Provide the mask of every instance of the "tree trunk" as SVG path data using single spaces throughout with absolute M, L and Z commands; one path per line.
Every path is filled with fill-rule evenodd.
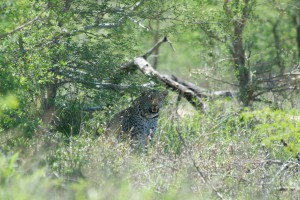
M 278 28 L 280 22 L 278 19 L 273 25 L 272 31 L 273 33 L 275 45 L 276 51 L 276 64 L 277 64 L 279 69 L 280 75 L 283 75 L 284 74 L 285 68 L 283 61 L 281 58 L 281 52 L 282 52 L 281 50 L 280 37 L 279 37 L 277 28 Z
M 241 15 L 239 19 L 237 19 L 236 13 L 232 11 L 230 6 L 233 6 L 239 2 L 234 2 L 229 5 L 229 3 L 224 1 L 224 8 L 228 18 L 233 21 L 233 30 L 232 49 L 231 53 L 233 58 L 235 74 L 239 84 L 239 97 L 240 101 L 245 105 L 243 106 L 248 106 L 253 98 L 253 94 L 254 92 L 251 86 L 250 71 L 246 64 L 245 50 L 243 38 L 243 33 L 249 14 L 251 10 L 249 0 L 244 0 L 245 5 L 241 11 Z
M 156 25 L 155 33 L 154 38 L 154 44 L 155 44 L 159 41 L 160 37 L 159 39 L 160 35 L 159 37 L 160 27 L 159 20 L 157 20 Z M 154 53 L 153 68 L 156 69 L 158 64 L 158 63 L 159 47 L 155 49 Z
M 234 59 L 234 67 L 236 72 L 236 76 L 238 80 L 239 84 L 240 92 L 240 99 L 243 103 L 243 104 L 247 106 L 249 104 L 251 96 L 248 92 L 249 92 L 250 74 L 249 70 L 246 66 L 245 51 L 243 41 L 243 35 L 242 37 L 243 32 L 244 24 L 240 24 L 238 21 L 235 25 L 234 30 L 234 40 L 232 41 L 233 45 L 233 50 L 232 55 Z
M 41 111 L 43 112 L 42 116 L 42 120 L 45 125 L 48 125 L 52 123 L 53 122 L 56 110 L 55 107 L 55 100 L 57 92 L 58 87 L 57 84 L 50 84 L 46 86 L 45 90 L 46 94 L 45 95 L 42 99 L 43 110 Z
M 298 16 L 294 16 L 293 19 L 293 21 L 296 27 L 296 40 L 298 52 L 299 59 L 300 57 L 300 17 Z

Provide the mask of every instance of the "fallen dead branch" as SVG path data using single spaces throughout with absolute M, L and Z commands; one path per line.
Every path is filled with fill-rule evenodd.
M 146 59 L 158 48 L 164 43 L 168 43 L 174 52 L 175 50 L 170 40 L 165 36 L 160 40 L 152 47 L 142 55 L 134 58 L 128 62 L 124 64 L 113 73 L 115 75 L 108 81 L 117 85 L 122 80 L 118 77 L 125 77 L 125 75 L 133 72 L 138 69 L 145 75 L 156 79 L 164 83 L 165 83 L 166 87 L 171 89 L 181 95 L 197 109 L 202 110 L 207 107 L 205 103 L 206 100 L 210 100 L 216 97 L 228 97 L 232 98 L 234 95 L 234 93 L 227 91 L 222 91 L 210 92 L 210 93 L 196 85 L 192 83 L 185 80 L 180 79 L 173 75 L 171 76 L 161 74 L 153 68 L 151 64 Z
M 142 57 L 138 57 L 134 59 L 134 65 L 143 73 L 148 76 L 152 76 L 165 83 L 167 87 L 172 89 L 172 90 L 177 92 L 189 101 L 192 105 L 198 109 L 202 109 L 205 108 L 205 104 L 202 98 L 204 97 L 208 98 L 208 96 L 202 93 L 196 93 L 184 85 L 178 82 L 173 80 L 173 79 L 166 75 L 163 75 L 156 71 L 146 59 Z

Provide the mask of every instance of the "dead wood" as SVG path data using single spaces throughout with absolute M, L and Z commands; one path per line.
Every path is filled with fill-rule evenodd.
M 112 83 L 117 84 L 121 82 L 122 78 L 129 74 L 133 73 L 136 69 L 137 70 L 135 63 L 135 59 L 139 57 L 144 58 L 146 61 L 151 54 L 155 52 L 155 50 L 161 46 L 162 44 L 166 42 L 169 43 L 170 47 L 175 51 L 170 40 L 169 40 L 166 36 L 161 39 L 152 47 L 147 51 L 144 54 L 132 59 L 129 61 L 123 64 L 112 73 L 114 75 L 107 81 L 110 83 Z
M 165 42 L 169 43 L 170 47 L 175 51 L 170 40 L 166 36 L 160 40 L 151 48 L 147 52 L 142 55 L 135 58 L 124 64 L 113 73 L 120 77 L 119 74 L 127 74 L 131 73 L 137 69 L 139 69 L 144 75 L 149 76 L 158 80 L 165 83 L 166 87 L 171 89 L 181 95 L 197 109 L 203 110 L 207 107 L 205 101 L 210 100 L 216 97 L 232 97 L 235 95 L 229 91 L 224 91 L 208 92 L 204 89 L 188 81 L 180 79 L 173 75 L 171 76 L 161 74 L 153 68 L 151 64 L 146 60 L 150 55 Z M 117 82 L 121 81 L 114 78 L 110 80 L 115 83 L 119 83 Z
M 204 89 L 190 82 L 183 80 L 180 79 L 173 75 L 172 76 L 164 75 L 160 74 L 159 72 L 155 70 L 147 60 L 142 57 L 139 57 L 134 59 L 134 65 L 143 73 L 148 76 L 152 76 L 165 83 L 167 87 L 178 93 L 178 94 L 182 96 L 196 108 L 202 110 L 206 108 L 207 106 L 205 102 L 205 101 L 210 100 L 211 100 L 216 97 L 233 97 L 234 95 L 232 92 L 228 91 L 217 91 L 209 93 Z
M 156 71 L 146 59 L 142 57 L 138 57 L 134 59 L 134 65 L 145 75 L 154 77 L 161 81 L 165 83 L 167 87 L 173 89 L 171 90 L 175 91 L 181 95 L 189 101 L 192 105 L 198 109 L 202 109 L 205 108 L 205 102 L 204 104 L 202 97 L 205 96 L 201 94 L 197 94 L 187 87 L 180 83 L 173 80 L 168 76 L 167 75 L 163 75 Z

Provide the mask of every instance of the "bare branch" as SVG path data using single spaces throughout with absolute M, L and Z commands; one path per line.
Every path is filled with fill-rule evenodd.
M 96 111 L 102 111 L 104 109 L 103 106 L 95 106 L 93 107 L 85 107 L 84 106 L 83 111 L 91 112 Z
M 108 82 L 114 83 L 118 83 L 122 80 L 118 77 L 121 77 L 121 75 L 131 73 L 138 69 L 135 65 L 135 58 L 134 58 L 123 64 L 117 69 L 113 72 L 113 75 Z M 160 40 L 151 48 L 145 53 L 142 55 L 137 57 L 137 58 L 139 57 L 145 59 L 146 59 L 156 50 L 154 49 L 161 47 L 159 46 L 166 42 L 168 42 L 170 45 L 170 42 L 166 36 Z
M 81 72 L 68 71 L 58 70 L 48 70 L 57 74 L 64 76 L 66 80 L 62 81 L 61 84 L 62 85 L 68 83 L 80 83 L 90 87 L 91 88 L 95 89 L 99 89 L 119 91 L 125 90 L 131 88 L 151 88 L 147 85 L 140 85 L 142 86 L 134 85 L 129 85 L 119 84 L 109 83 L 94 81 L 86 81 L 89 80 L 84 78 L 85 74 Z
M 196 93 L 180 83 L 173 80 L 169 77 L 165 75 L 162 75 L 155 70 L 147 60 L 146 60 L 142 57 L 138 57 L 134 59 L 134 65 L 141 71 L 146 75 L 155 77 L 166 84 L 168 88 L 169 87 L 176 91 L 187 99 L 192 105 L 201 110 L 206 107 L 206 106 L 202 99 L 204 97 L 208 97 L 204 94 L 200 93 L 196 94 Z
M 255 98 L 265 93 L 270 92 L 278 93 L 282 92 L 291 91 L 295 90 L 300 83 L 300 73 L 298 72 L 290 72 L 292 73 L 287 73 L 280 75 L 276 76 L 272 76 L 268 78 L 263 77 L 257 79 L 256 91 L 254 95 L 252 96 Z
M 115 12 L 121 13 L 124 15 L 116 22 L 107 23 L 103 23 L 96 25 L 91 25 L 83 27 L 85 31 L 86 30 L 89 30 L 95 28 L 114 28 L 119 26 L 124 23 L 127 18 L 134 22 L 134 23 L 138 23 L 138 25 L 144 28 L 144 26 L 139 22 L 142 20 L 136 20 L 132 18 L 129 14 L 125 12 L 127 10 L 125 9 L 116 9 Z M 135 3 L 135 4 L 131 6 L 130 11 L 133 11 L 140 7 L 144 2 L 144 0 L 142 0 Z
M 43 11 L 38 14 L 35 18 L 27 22 L 12 30 L 4 34 L 0 35 L 0 39 L 2 39 L 8 36 L 9 35 L 14 34 L 16 32 L 21 30 L 27 26 L 31 25 L 33 23 L 38 20 L 41 16 L 46 10 L 45 8 Z
M 155 50 L 161 46 L 161 44 L 165 43 L 165 42 L 169 43 L 170 46 L 175 53 L 175 50 L 171 42 L 167 37 L 166 35 L 165 37 L 164 37 L 160 40 L 151 48 L 142 56 L 140 57 L 144 57 L 142 58 L 147 59 Z
M 206 74 L 200 74 L 202 75 L 206 78 L 212 79 L 212 80 L 220 82 L 226 84 L 236 87 L 240 86 L 237 84 L 235 84 L 225 80 L 213 77 Z
M 95 28 L 101 28 L 99 29 L 105 28 L 109 29 L 110 28 L 114 28 L 119 26 L 125 22 L 126 18 L 126 16 L 122 16 L 117 22 L 106 23 L 102 23 L 97 25 L 91 25 L 83 27 L 85 31 L 86 30 L 89 30 Z
M 115 74 L 126 73 L 132 72 L 138 69 L 144 74 L 148 76 L 157 78 L 160 81 L 166 84 L 166 86 L 170 88 L 175 91 L 181 95 L 196 108 L 204 111 L 207 106 L 204 101 L 204 99 L 211 99 L 214 97 L 232 97 L 235 95 L 229 91 L 222 91 L 210 92 L 210 93 L 199 87 L 194 84 L 184 80 L 181 80 L 175 76 L 171 76 L 163 75 L 156 71 L 146 59 L 158 48 L 159 48 L 162 43 L 168 42 L 174 51 L 172 44 L 166 36 L 160 40 L 151 48 L 145 53 L 141 56 L 137 57 L 122 65 Z M 111 82 L 113 81 L 108 81 Z

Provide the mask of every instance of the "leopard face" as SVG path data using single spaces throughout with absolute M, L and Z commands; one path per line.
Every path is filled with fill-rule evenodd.
M 153 90 L 153 91 L 144 92 L 140 98 L 138 102 L 139 104 L 137 105 L 139 110 L 142 117 L 149 119 L 156 117 L 157 117 L 160 110 L 162 106 L 163 102 L 166 97 L 168 93 L 168 91 L 157 91 Z

